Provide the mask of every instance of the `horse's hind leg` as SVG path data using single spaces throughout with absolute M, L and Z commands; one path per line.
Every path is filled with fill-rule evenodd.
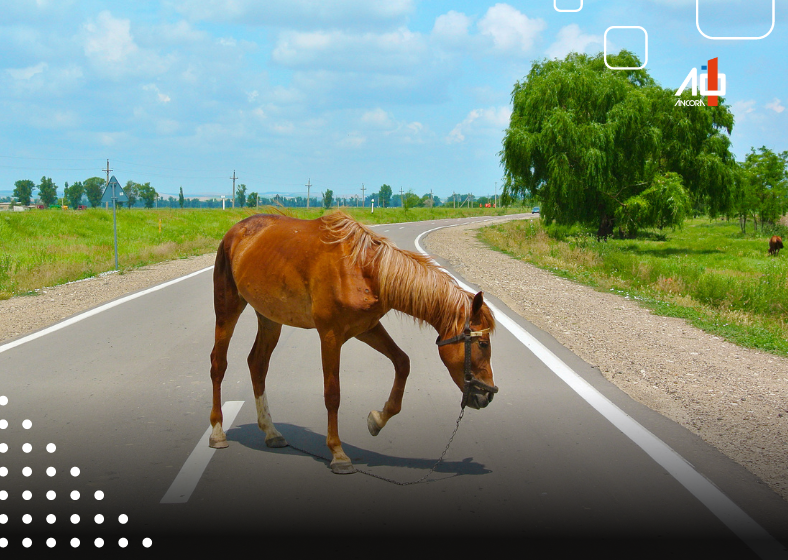
M 410 369 L 410 359 L 396 344 L 379 322 L 375 327 L 356 337 L 384 355 L 391 360 L 395 368 L 395 377 L 390 395 L 382 411 L 371 411 L 368 416 L 367 423 L 370 433 L 375 437 L 386 424 L 390 418 L 400 412 L 405 386 Z
M 268 447 L 284 447 L 288 445 L 284 437 L 276 430 L 271 417 L 265 392 L 265 381 L 269 365 L 270 357 L 278 341 L 281 331 L 281 324 L 273 322 L 257 313 L 258 323 L 258 331 L 256 339 L 248 359 L 248 363 L 250 371 L 258 417 L 258 426 L 266 435 L 265 442 Z
M 215 335 L 215 342 L 211 355 L 211 377 L 213 389 L 212 407 L 210 417 L 212 431 L 209 440 L 209 446 L 215 448 L 224 448 L 228 446 L 225 433 L 222 427 L 223 417 L 221 407 L 221 386 L 227 367 L 227 352 L 229 344 L 239 317 L 247 304 L 245 300 L 239 295 L 223 252 L 223 247 L 220 247 L 214 272 L 214 306 L 216 318 Z

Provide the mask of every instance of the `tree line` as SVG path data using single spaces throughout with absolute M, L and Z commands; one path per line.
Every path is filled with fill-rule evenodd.
M 70 185 L 65 181 L 62 198 L 63 205 L 73 208 L 90 205 L 95 208 L 100 204 L 106 183 L 105 179 L 98 177 L 92 177 L 84 181 L 77 181 Z M 58 195 L 58 187 L 50 177 L 43 176 L 38 184 L 28 179 L 15 181 L 13 195 L 21 206 L 29 206 L 34 199 L 34 191 L 38 191 L 37 198 L 41 204 L 47 207 L 57 206 L 61 199 Z M 147 208 L 153 207 L 158 197 L 156 190 L 148 183 L 140 184 L 129 180 L 122 189 L 128 198 L 127 205 L 131 209 L 139 200 Z
M 534 62 L 528 75 L 512 89 L 513 110 L 500 153 L 504 174 L 504 199 L 509 196 L 533 196 L 539 201 L 544 222 L 567 225 L 580 224 L 596 228 L 598 237 L 634 237 L 640 229 L 678 227 L 690 216 L 728 217 L 738 219 L 744 233 L 748 219 L 756 225 L 772 224 L 788 210 L 788 152 L 777 153 L 765 147 L 753 148 L 742 163 L 737 161 L 730 149 L 734 117 L 722 98 L 717 106 L 682 106 L 676 101 L 692 99 L 689 89 L 677 97 L 674 89 L 663 88 L 644 70 L 609 70 L 601 53 L 595 56 L 573 53 L 564 58 Z M 623 49 L 618 55 L 607 55 L 611 66 L 637 68 L 642 65 L 637 56 Z
M 444 199 L 429 193 L 419 196 L 410 190 L 401 194 L 393 194 L 392 187 L 384 183 L 378 191 L 366 195 L 363 200 L 359 197 L 335 197 L 331 188 L 324 191 L 321 197 L 310 197 L 308 206 L 319 207 L 372 206 L 373 202 L 379 207 L 400 207 L 404 208 L 442 206 L 482 206 L 496 204 L 494 195 L 475 197 L 470 193 L 453 195 Z M 185 197 L 181 186 L 178 198 L 171 196 L 164 200 L 148 182 L 143 184 L 128 180 L 122 189 L 128 200 L 122 204 L 130 208 L 137 206 L 180 208 L 220 208 L 232 204 L 232 199 L 223 200 L 219 198 L 203 199 Z M 16 181 L 13 195 L 19 205 L 27 206 L 37 199 L 46 207 L 57 206 L 61 199 L 58 195 L 58 187 L 50 177 L 43 176 L 38 184 L 29 179 Z M 63 189 L 62 202 L 71 209 L 86 205 L 94 208 L 100 205 L 106 182 L 103 178 L 93 177 L 82 181 L 77 181 L 70 185 L 67 181 Z M 279 206 L 290 207 L 307 207 L 307 197 L 261 196 L 255 191 L 248 192 L 245 183 L 236 186 L 235 207 Z M 33 196 L 36 189 L 39 195 Z

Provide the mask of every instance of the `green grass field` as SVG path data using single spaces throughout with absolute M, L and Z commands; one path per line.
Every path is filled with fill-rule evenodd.
M 113 219 L 111 210 L 92 209 L 83 211 L 50 210 L 0 213 L 0 299 L 31 293 L 38 289 L 90 277 L 114 269 Z M 210 209 L 124 209 L 118 211 L 119 267 L 121 271 L 162 261 L 214 252 L 220 239 L 234 223 L 259 211 L 254 209 L 222 210 Z M 342 208 L 357 219 L 367 224 L 414 221 L 522 212 L 521 208 L 504 209 L 474 208 L 456 209 L 448 208 L 376 209 L 372 214 L 369 209 Z M 291 209 L 294 216 L 311 219 L 322 215 L 323 209 Z
M 773 257 L 768 256 L 768 235 L 741 234 L 738 223 L 701 218 L 691 220 L 680 230 L 628 240 L 597 241 L 594 235 L 580 229 L 544 228 L 540 221 L 517 221 L 483 228 L 478 237 L 491 247 L 570 279 L 604 290 L 612 291 L 635 298 L 658 314 L 685 318 L 698 327 L 737 344 L 788 356 L 788 253 Z

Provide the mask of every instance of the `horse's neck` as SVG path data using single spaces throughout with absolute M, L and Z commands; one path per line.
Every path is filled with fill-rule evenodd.
M 415 298 L 403 298 L 393 302 L 392 308 L 398 311 L 414 318 L 422 324 L 425 323 L 431 325 L 442 339 L 452 337 L 462 330 L 458 323 L 462 322 L 460 317 L 461 313 L 440 311 L 436 307 L 432 306 L 424 305 Z

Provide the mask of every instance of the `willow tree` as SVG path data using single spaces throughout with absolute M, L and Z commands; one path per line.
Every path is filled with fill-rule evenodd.
M 535 62 L 526 78 L 515 85 L 512 95 L 513 111 L 500 154 L 505 173 L 504 195 L 534 195 L 540 202 L 542 219 L 549 223 L 594 225 L 602 238 L 617 230 L 631 235 L 637 228 L 678 226 L 688 214 L 688 205 L 700 199 L 713 215 L 720 212 L 729 205 L 735 160 L 730 151 L 729 135 L 733 125 L 732 115 L 722 102 L 718 107 L 676 107 L 675 90 L 663 89 L 643 70 L 611 70 L 606 65 L 602 54 L 594 56 L 572 53 L 564 59 Z M 612 66 L 637 68 L 642 65 L 634 54 L 622 51 L 608 59 Z

